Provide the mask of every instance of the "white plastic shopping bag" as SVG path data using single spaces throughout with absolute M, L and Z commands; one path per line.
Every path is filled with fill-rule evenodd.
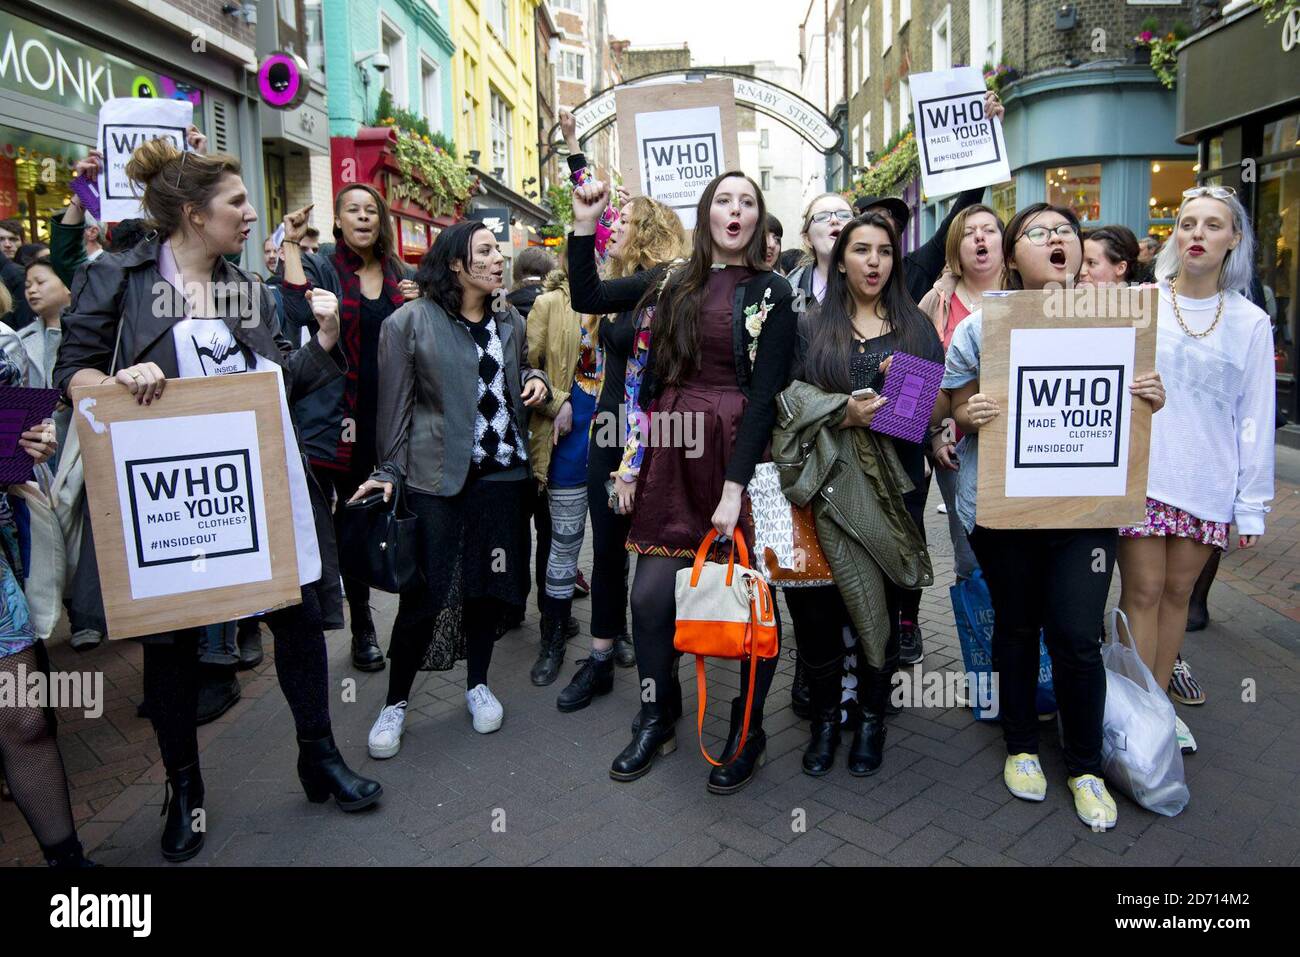
M 1116 607 L 1110 614 L 1109 638 L 1101 649 L 1106 675 L 1106 697 L 1103 727 L 1102 759 L 1105 778 L 1142 807 L 1165 816 L 1176 816 L 1189 802 L 1189 792 L 1185 782 L 1183 761 L 1177 738 L 1173 704 L 1143 662 L 1134 647 L 1126 616 Z

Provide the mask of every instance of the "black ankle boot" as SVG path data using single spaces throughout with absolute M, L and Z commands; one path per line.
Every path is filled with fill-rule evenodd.
M 202 664 L 200 668 L 200 684 L 198 693 L 195 722 L 197 726 L 202 726 L 215 720 L 240 701 L 242 694 L 241 684 L 236 674 L 236 666 Z
M 260 625 L 260 621 L 255 618 L 247 618 L 239 621 L 237 629 L 237 644 L 239 661 L 236 666 L 237 670 L 247 670 L 257 667 L 263 660 L 264 656 Z
M 858 709 L 858 713 L 852 720 L 854 735 L 849 754 L 849 772 L 855 776 L 870 776 L 878 771 L 882 763 L 886 732 L 884 716 Z
M 633 781 L 649 771 L 656 756 L 670 754 L 676 748 L 675 729 L 675 720 L 665 706 L 655 703 L 646 703 L 642 706 L 631 743 L 613 760 L 609 776 L 616 781 Z
M 753 780 L 759 766 L 765 762 L 766 734 L 753 716 L 744 745 L 739 754 L 733 759 L 743 726 L 744 716 L 744 701 L 738 698 L 732 700 L 730 727 L 727 744 L 723 753 L 723 766 L 713 767 L 708 778 L 707 789 L 714 794 L 730 794 L 740 790 Z
M 368 604 L 361 609 L 352 610 L 352 664 L 358 671 L 375 672 L 385 670 L 386 664 L 383 653 L 378 644 L 376 633 Z
M 612 655 L 601 661 L 592 657 L 583 660 L 569 685 L 565 687 L 558 697 L 556 706 L 560 712 L 569 713 L 583 709 L 590 705 L 596 696 L 607 694 L 613 689 L 614 662 Z
M 668 695 L 665 704 L 671 719 L 674 723 L 681 718 L 683 713 L 682 690 L 679 676 L 674 665 L 674 670 L 669 685 Z M 632 732 L 635 736 L 639 731 L 643 711 L 638 711 L 632 723 Z
M 382 787 L 378 782 L 359 776 L 348 767 L 338 750 L 331 733 L 323 738 L 309 741 L 299 739 L 298 775 L 307 797 L 312 803 L 323 803 L 332 795 L 342 810 L 351 812 L 362 810 L 376 803 L 382 794 Z
M 614 639 L 614 661 L 620 668 L 630 668 L 636 665 L 635 652 L 631 636 L 623 632 Z
M 547 686 L 555 681 L 564 659 L 566 641 L 563 630 L 563 622 L 549 615 L 543 615 L 540 624 L 541 638 L 538 651 L 538 656 L 530 672 L 530 679 L 535 686 Z
M 840 741 L 840 709 L 838 705 L 831 708 L 817 711 L 811 721 L 811 732 L 810 741 L 802 760 L 803 772 L 811 776 L 818 777 L 826 775 L 833 766 L 835 753 Z
M 74 831 L 70 837 L 59 843 L 51 846 L 42 844 L 41 848 L 47 864 L 50 868 L 67 869 L 96 867 L 97 865 L 85 857 L 82 845 Z
M 799 717 L 806 720 L 812 716 L 813 710 L 811 700 L 811 692 L 808 677 L 802 661 L 796 652 L 795 663 L 795 670 L 791 687 L 791 704 L 793 712 Z
M 173 773 L 168 772 L 163 813 L 167 818 L 161 840 L 161 848 L 164 859 L 170 862 L 181 862 L 194 857 L 203 846 L 207 822 L 203 810 L 205 792 L 198 761 L 191 764 Z

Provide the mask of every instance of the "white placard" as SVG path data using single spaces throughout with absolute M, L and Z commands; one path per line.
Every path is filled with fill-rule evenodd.
M 268 580 L 272 577 L 269 541 L 255 413 L 248 411 L 111 423 L 111 435 L 132 599 L 187 593 L 237 584 Z
M 133 151 L 144 142 L 160 138 L 168 139 L 180 150 L 187 151 L 186 132 L 193 121 L 194 104 L 187 100 L 125 97 L 105 100 L 100 108 L 98 141 L 104 160 L 99 182 L 102 222 L 114 222 L 142 216 L 139 198 L 143 188 L 126 177 L 125 167 Z
M 1129 388 L 1133 381 L 1136 334 L 1133 327 L 1110 328 L 1012 329 L 1010 345 L 1006 464 L 1006 497 L 1080 496 L 1122 496 L 1126 493 L 1132 404 Z
M 985 84 L 980 72 L 972 67 L 959 67 L 951 70 L 909 75 L 913 103 L 913 119 L 925 194 L 930 197 L 946 195 L 973 188 L 1001 183 L 1011 179 L 1001 121 L 986 115 L 984 110 Z
M 721 110 L 717 107 L 694 108 L 635 114 L 636 146 L 642 173 L 641 193 L 675 209 L 687 230 L 694 229 L 696 208 L 700 197 L 711 180 L 723 171 L 724 155 Z

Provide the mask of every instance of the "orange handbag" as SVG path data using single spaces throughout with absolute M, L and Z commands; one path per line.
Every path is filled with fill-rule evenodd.
M 697 550 L 693 567 L 678 571 L 675 586 L 676 608 L 675 650 L 696 656 L 698 711 L 698 728 L 701 752 L 712 765 L 721 766 L 722 762 L 712 758 L 703 744 L 703 726 L 707 703 L 705 656 L 749 662 L 749 678 L 741 736 L 731 760 L 744 748 L 749 729 L 758 660 L 774 658 L 779 652 L 779 639 L 772 593 L 761 573 L 752 568 L 743 534 L 737 526 L 727 564 L 705 561 L 718 533 L 712 528 Z M 740 566 L 734 561 L 739 550 Z

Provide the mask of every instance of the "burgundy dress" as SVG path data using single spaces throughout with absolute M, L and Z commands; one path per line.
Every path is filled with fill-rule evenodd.
M 756 273 L 747 267 L 731 266 L 713 270 L 708 281 L 700 314 L 700 367 L 679 384 L 666 386 L 649 407 L 652 429 L 640 471 L 627 549 L 641 554 L 692 558 L 709 529 L 724 486 L 726 465 L 733 451 L 747 401 L 738 384 L 733 350 L 732 309 L 736 286 Z M 747 495 L 742 506 L 741 525 L 748 544 L 753 542 Z

